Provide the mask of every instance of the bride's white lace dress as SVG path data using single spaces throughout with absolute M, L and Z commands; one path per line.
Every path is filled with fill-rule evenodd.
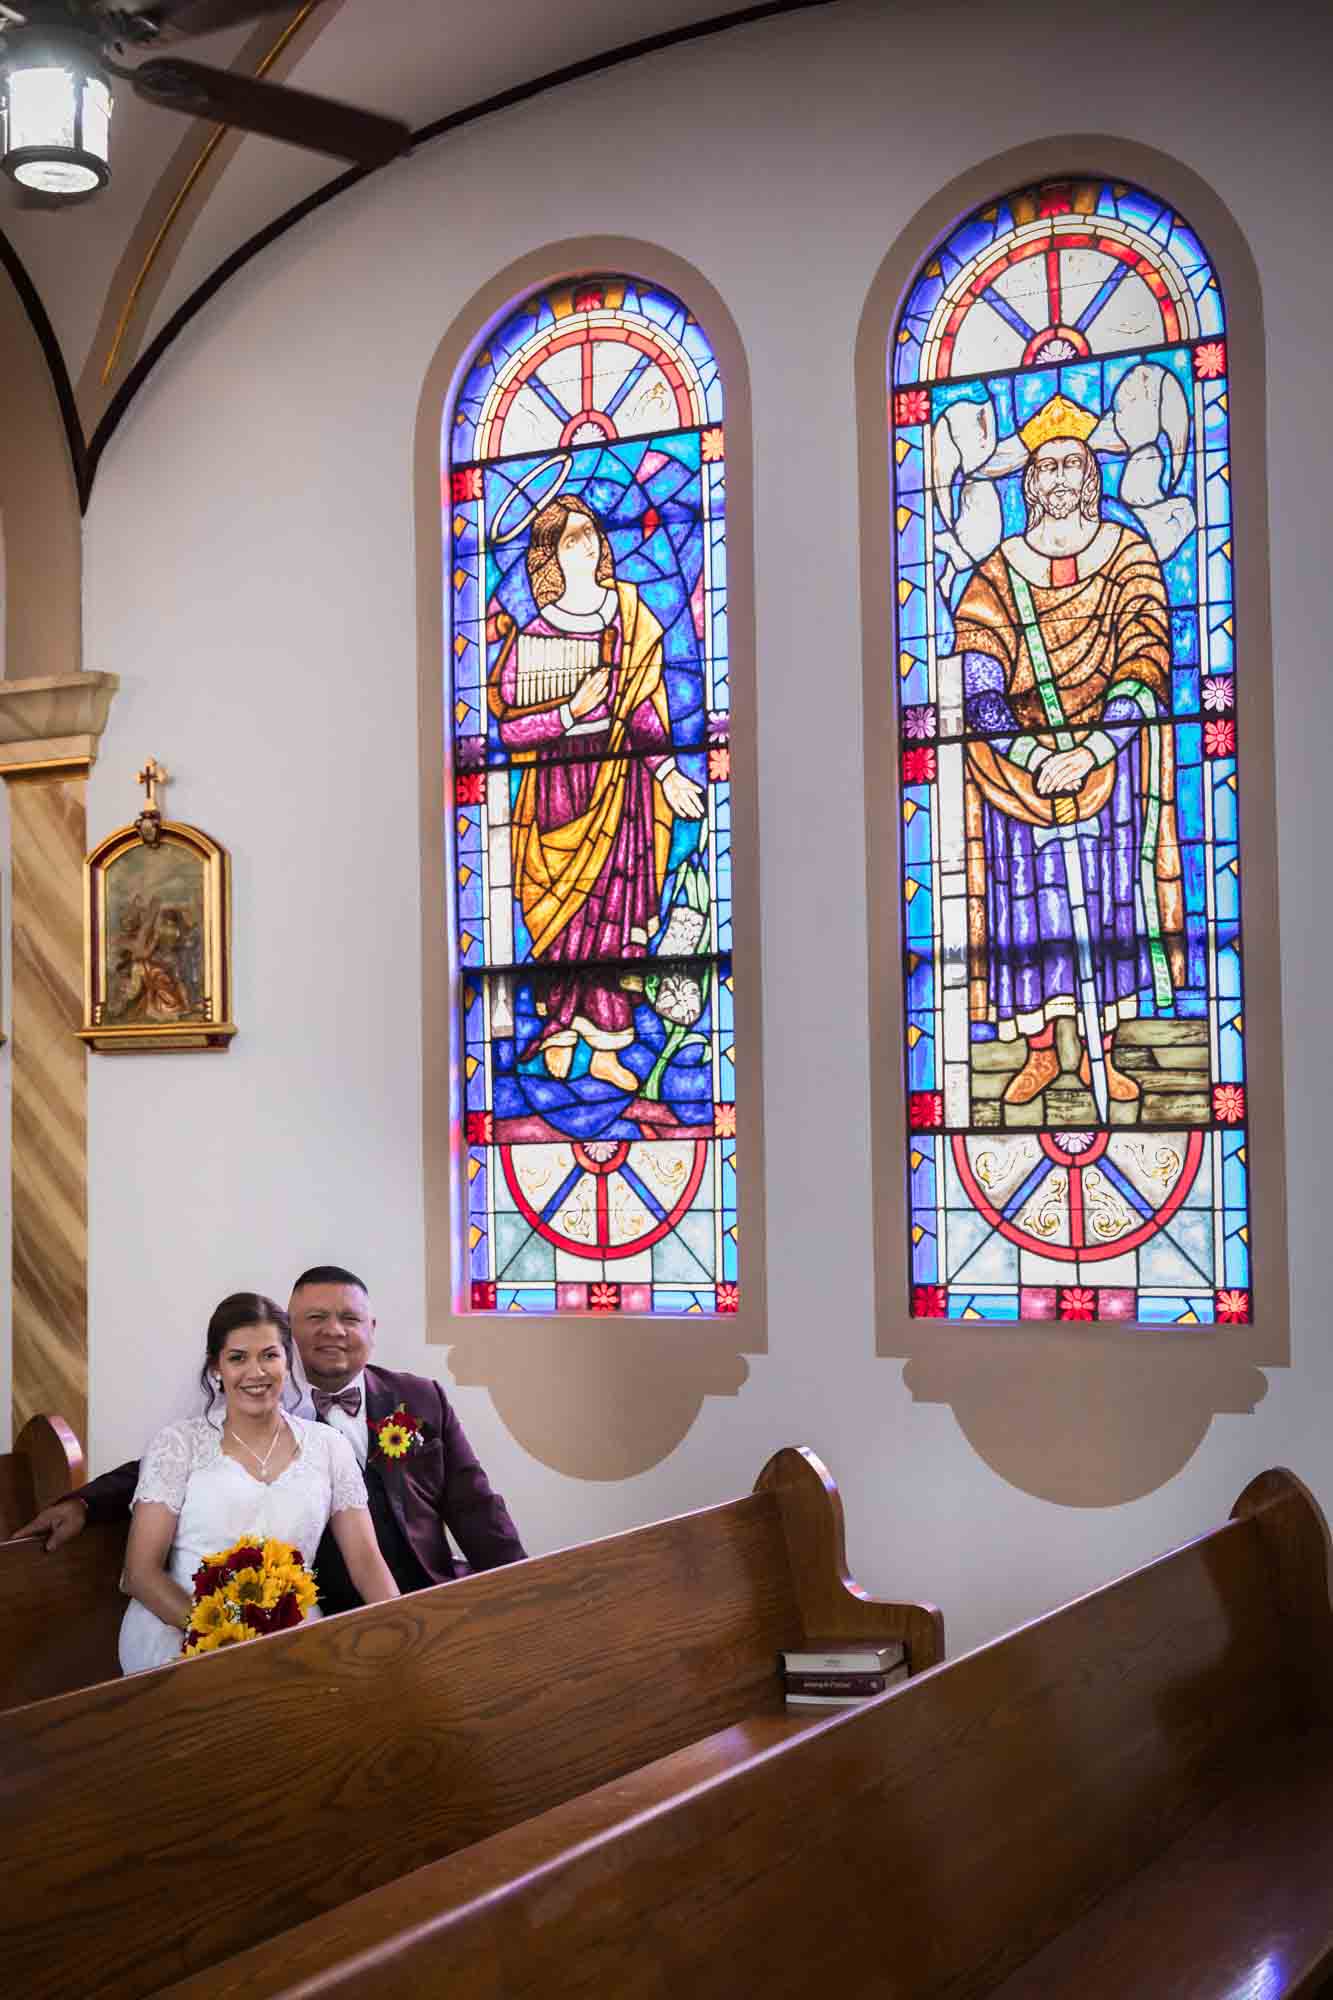
M 351 1443 L 332 1426 L 286 1417 L 296 1439 L 297 1453 L 276 1479 L 266 1485 L 221 1450 L 222 1434 L 217 1425 L 201 1417 L 168 1426 L 155 1436 L 141 1462 L 134 1501 L 162 1502 L 179 1516 L 167 1567 L 174 1580 L 191 1592 L 193 1575 L 208 1554 L 221 1551 L 241 1539 L 274 1537 L 293 1544 L 313 1570 L 316 1550 L 332 1513 L 368 1505 L 365 1484 Z M 126 1674 L 158 1666 L 180 1658 L 183 1633 L 159 1619 L 138 1600 L 130 1600 L 119 1637 L 120 1664 Z M 319 1618 L 318 1608 L 311 1608 L 306 1619 Z

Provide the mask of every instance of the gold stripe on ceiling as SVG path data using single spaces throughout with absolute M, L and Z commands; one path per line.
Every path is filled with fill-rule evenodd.
M 102 387 L 107 387 L 115 371 L 122 346 L 142 290 L 189 195 L 230 127 L 218 125 L 213 130 L 187 175 L 146 253 L 142 264 L 131 285 L 116 327 L 101 376 Z M 280 57 L 316 6 L 319 0 L 306 0 L 256 67 L 255 79 L 262 79 Z

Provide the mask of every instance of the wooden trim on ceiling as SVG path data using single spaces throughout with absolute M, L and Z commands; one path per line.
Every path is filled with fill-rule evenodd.
M 142 384 L 182 332 L 233 275 L 302 220 L 365 179 L 372 169 L 350 168 L 270 222 L 228 256 L 182 304 L 135 361 L 108 404 L 86 445 L 86 478 L 80 481 L 81 500 L 85 510 L 101 457 Z M 448 114 L 418 129 L 411 137 L 414 148 L 565 85 L 681 45 L 785 15 L 805 12 L 835 4 L 837 0 L 767 0 L 767 4 L 753 5 L 642 38 L 560 68 Z
M 133 365 L 152 313 L 198 220 L 247 135 L 220 125 L 211 126 L 201 146 L 198 128 L 207 121 L 192 120 L 183 128 L 184 136 L 157 181 L 118 260 L 75 392 L 81 424 L 92 428 L 104 413 L 118 375 Z M 282 82 L 339 13 L 344 0 L 303 0 L 275 37 L 272 21 L 252 32 L 229 66 L 232 72 Z

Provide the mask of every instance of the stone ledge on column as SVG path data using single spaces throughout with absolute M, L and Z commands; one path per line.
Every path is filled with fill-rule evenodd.
M 82 672 L 73 674 L 0 681 L 0 775 L 11 776 L 63 767 L 88 769 L 95 760 L 112 699 L 119 686 L 119 677 L 113 673 Z

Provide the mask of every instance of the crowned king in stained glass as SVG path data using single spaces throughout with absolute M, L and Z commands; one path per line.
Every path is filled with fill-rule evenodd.
M 1249 1319 L 1252 1299 L 1241 955 L 1236 690 L 1240 672 L 1233 587 L 1226 330 L 1221 290 L 1204 248 L 1179 213 L 1139 188 L 1074 177 L 1023 189 L 963 220 L 935 250 L 910 289 L 890 352 L 888 390 L 895 514 L 896 621 L 912 1299 L 918 1317 L 1126 1321 L 1159 1326 Z

